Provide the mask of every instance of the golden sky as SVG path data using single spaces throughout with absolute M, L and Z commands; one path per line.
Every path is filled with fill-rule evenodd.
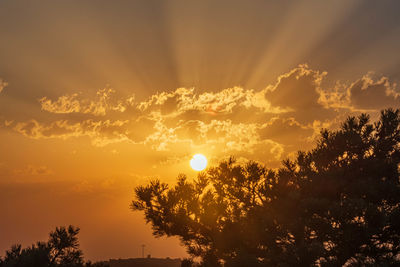
M 43 240 L 55 226 L 72 224 L 81 227 L 80 239 L 86 258 L 94 260 L 114 258 L 137 257 L 141 255 L 141 244 L 146 244 L 146 252 L 156 257 L 182 257 L 186 254 L 175 239 L 154 239 L 141 213 L 129 211 L 134 187 L 156 177 L 172 183 L 180 172 L 194 177 L 197 173 L 190 169 L 189 162 L 193 154 L 203 153 L 212 164 L 233 155 L 240 160 L 253 159 L 274 168 L 297 151 L 311 149 L 321 128 L 336 128 L 346 116 L 367 112 L 375 119 L 381 108 L 399 106 L 400 48 L 400 3 L 395 0 L 346 0 L 246 1 L 242 0 L 198 1 L 171 0 L 121 1 L 42 1 L 0 0 L 0 255 L 14 243 L 30 244 L 37 240 Z

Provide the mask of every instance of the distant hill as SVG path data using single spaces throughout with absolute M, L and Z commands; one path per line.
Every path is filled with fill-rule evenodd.
M 132 258 L 130 259 L 110 259 L 109 264 L 110 267 L 180 267 L 181 265 L 181 261 L 180 259 L 160 258 Z

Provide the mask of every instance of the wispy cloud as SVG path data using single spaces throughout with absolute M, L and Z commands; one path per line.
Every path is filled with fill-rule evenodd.
M 16 169 L 14 170 L 14 174 L 19 175 L 25 175 L 29 176 L 34 175 L 47 175 L 54 174 L 54 172 L 46 166 L 44 165 L 39 166 L 32 164 L 28 164 L 28 165 L 21 169 Z
M 44 97 L 39 100 L 42 110 L 44 110 L 53 113 L 65 114 L 72 113 L 77 113 L 90 114 L 98 116 L 104 116 L 107 112 L 111 111 L 124 112 L 129 106 L 133 105 L 134 101 L 134 94 L 124 99 L 119 99 L 114 97 L 115 90 L 111 88 L 106 88 L 97 91 L 94 99 L 82 98 L 80 97 L 81 95 L 77 93 L 61 96 L 56 100 L 52 100 Z
M 15 123 L 14 130 L 22 134 L 27 137 L 35 139 L 43 139 L 54 138 L 67 139 L 73 137 L 82 137 L 86 136 L 91 138 L 93 145 L 102 146 L 112 143 L 128 140 L 127 136 L 128 134 L 126 127 L 129 121 L 124 121 L 118 120 L 114 121 L 108 120 L 101 121 L 87 120 L 81 121 L 83 122 L 72 123 L 66 120 L 55 121 L 48 124 L 42 123 L 35 120 L 29 120 L 31 121 Z

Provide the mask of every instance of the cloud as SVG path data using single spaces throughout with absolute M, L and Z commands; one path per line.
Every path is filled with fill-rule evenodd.
M 391 83 L 387 77 L 383 76 L 380 77 L 371 72 L 350 83 L 344 83 L 337 81 L 334 87 L 322 90 L 320 100 L 326 107 L 334 109 L 337 108 L 342 109 L 346 109 L 349 111 L 367 111 L 369 112 L 378 111 L 385 108 L 392 107 L 397 107 L 400 103 L 400 94 L 395 83 Z
M 148 136 L 144 142 L 145 144 L 149 144 L 155 150 L 159 151 L 163 151 L 168 150 L 167 146 L 178 142 L 178 139 L 175 133 L 175 129 L 174 128 L 170 128 L 168 127 L 160 121 L 156 121 L 154 128 L 154 132 Z
M 350 104 L 350 97 L 348 92 L 349 90 L 348 89 L 349 85 L 347 85 L 339 81 L 338 80 L 332 88 L 323 88 L 325 89 L 320 91 L 320 96 L 319 101 L 325 108 L 330 109 L 337 109 L 335 110 L 342 109 L 352 109 L 351 105 Z
M 291 71 L 278 77 L 278 81 L 274 86 L 270 86 L 266 88 L 265 96 L 272 106 L 276 106 L 298 112 L 302 109 L 308 108 L 321 107 L 319 101 L 321 88 L 320 87 L 322 80 L 327 74 L 326 72 L 321 72 L 312 70 L 306 65 L 301 65 Z
M 217 120 L 213 120 L 210 124 L 205 125 L 207 137 L 209 143 L 215 142 L 224 145 L 223 151 L 229 152 L 236 151 L 242 151 L 246 150 L 248 151 L 252 150 L 253 146 L 257 144 L 260 140 L 257 131 L 257 124 L 253 123 L 248 124 L 244 122 L 242 123 L 233 123 L 229 120 L 221 121 Z
M 169 127 L 161 120 L 156 122 L 154 129 L 154 133 L 148 136 L 144 143 L 150 145 L 156 150 L 162 151 L 169 150 L 171 146 L 182 142 L 197 146 L 205 145 L 212 146 L 223 145 L 220 150 L 225 152 L 232 151 L 250 150 L 259 141 L 259 137 L 257 133 L 258 124 L 238 123 L 234 123 L 230 120 L 212 120 L 209 124 L 199 120 L 179 121 L 175 127 Z
M 371 73 L 369 73 L 353 83 L 352 83 L 348 89 L 348 93 L 351 105 L 356 109 L 369 110 L 377 110 L 388 107 L 398 107 L 400 103 L 400 94 L 396 90 L 396 85 L 389 82 L 389 79 L 386 77 L 382 77 L 374 80 Z
M 14 174 L 19 175 L 47 175 L 54 174 L 54 172 L 46 166 L 45 165 L 39 166 L 34 165 L 32 164 L 28 164 L 25 168 L 21 169 L 18 169 L 14 170 Z
M 294 137 L 299 143 L 303 143 L 308 141 L 307 139 L 314 133 L 313 127 L 309 126 L 303 125 L 296 121 L 295 118 L 283 118 L 275 117 L 268 122 L 263 124 L 259 128 L 258 133 L 261 139 L 271 139 L 276 141 L 280 143 L 289 144 L 293 141 Z
M 205 150 L 212 154 L 221 156 L 226 155 L 231 155 L 242 156 L 248 158 L 252 158 L 255 154 L 260 155 L 265 155 L 265 158 L 273 161 L 277 161 L 281 160 L 284 153 L 284 145 L 271 139 L 261 137 L 258 130 L 263 126 L 257 123 L 234 123 L 229 120 L 213 120 L 208 123 L 196 120 L 181 122 L 176 128 L 169 128 L 161 124 L 158 132 L 151 136 L 146 142 L 151 145 L 155 150 L 164 151 L 179 151 L 180 145 L 184 144 L 184 146 L 188 147 L 196 148 L 195 150 L 201 151 Z M 180 156 L 175 156 L 173 160 L 177 161 L 186 159 L 189 156 L 185 154 Z
M 104 116 L 107 112 L 111 111 L 124 112 L 128 107 L 133 105 L 134 101 L 134 96 L 132 95 L 122 100 L 114 98 L 115 90 L 111 88 L 104 88 L 106 89 L 101 89 L 96 92 L 96 96 L 94 100 L 87 99 L 83 98 L 84 99 L 79 98 L 80 94 L 76 93 L 68 95 L 61 96 L 56 100 L 52 100 L 45 97 L 39 99 L 41 106 L 42 110 L 44 110 L 53 113 L 65 114 L 74 113 L 91 114 L 97 116 Z
M 145 101 L 140 102 L 137 106 L 140 111 L 149 113 L 154 112 L 158 112 L 163 118 L 173 118 L 178 117 L 184 119 L 195 119 L 200 117 L 204 119 L 209 118 L 207 119 L 223 118 L 227 116 L 236 114 L 238 111 L 243 112 L 247 111 L 254 115 L 254 112 L 265 113 L 271 113 L 273 114 L 285 112 L 278 107 L 271 107 L 270 103 L 266 100 L 262 91 L 256 92 L 253 90 L 247 90 L 240 87 L 233 87 L 224 89 L 218 92 L 207 92 L 196 94 L 194 88 L 179 88 L 171 92 L 165 92 L 154 94 Z
M 8 86 L 8 83 L 2 79 L 0 77 L 0 93 L 3 91 L 6 86 Z
M 289 72 L 279 76 L 275 85 L 267 86 L 265 90 L 265 97 L 271 104 L 272 108 L 279 108 L 285 111 L 286 117 L 295 117 L 298 122 L 305 124 L 312 124 L 314 120 L 322 120 L 331 119 L 336 116 L 336 111 L 324 105 L 323 98 L 324 89 L 322 89 L 322 81 L 327 76 L 327 72 L 322 72 L 310 69 L 308 65 L 304 64 L 295 68 Z
M 260 155 L 276 162 L 300 149 L 310 148 L 322 128 L 336 128 L 347 116 L 357 114 L 363 110 L 375 111 L 390 106 L 397 106 L 399 102 L 396 86 L 385 77 L 372 78 L 372 74 L 368 74 L 350 83 L 337 82 L 331 87 L 325 87 L 323 81 L 328 74 L 323 71 L 313 70 L 307 65 L 300 65 L 292 70 L 279 76 L 274 84 L 266 86 L 263 90 L 246 89 L 241 87 L 234 87 L 212 92 L 198 92 L 193 88 L 179 88 L 154 94 L 143 100 L 137 100 L 131 94 L 123 97 L 113 89 L 109 88 L 98 90 L 95 96 L 89 97 L 78 93 L 61 96 L 54 100 L 44 97 L 39 100 L 42 110 L 56 114 L 56 118 L 49 113 L 47 119 L 22 121 L 9 120 L 3 125 L 27 137 L 37 139 L 58 138 L 62 139 L 75 138 L 88 138 L 93 145 L 102 146 L 122 142 L 145 146 L 156 151 L 177 152 L 176 158 L 181 158 L 190 151 L 205 150 L 210 151 L 215 155 L 233 155 L 255 159 Z
M 87 120 L 76 123 L 71 123 L 66 120 L 55 121 L 49 124 L 40 123 L 34 119 L 27 122 L 19 122 L 14 126 L 14 130 L 29 138 L 38 139 L 58 138 L 63 139 L 67 139 L 73 137 L 81 137 L 86 136 L 91 138 L 93 145 L 100 146 L 104 146 L 111 143 L 114 143 L 128 140 L 127 136 L 128 132 L 126 126 L 129 121 L 123 121 L 119 120 L 113 121 L 108 120 L 102 121 Z

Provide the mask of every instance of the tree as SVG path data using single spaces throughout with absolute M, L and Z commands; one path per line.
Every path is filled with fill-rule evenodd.
M 60 267 L 75 267 L 84 266 L 83 262 L 82 251 L 80 250 L 77 236 L 80 229 L 70 225 L 68 228 L 64 227 L 56 227 L 55 231 L 50 232 L 48 242 L 39 242 L 23 249 L 21 245 L 13 245 L 10 250 L 7 251 L 4 259 L 0 261 L 0 266 L 9 267 L 42 267 L 46 266 L 53 267 L 57 266 Z
M 50 250 L 50 265 L 65 266 L 83 266 L 83 253 L 79 248 L 79 244 L 77 236 L 80 230 L 79 228 L 70 225 L 68 228 L 62 227 L 56 227 L 55 231 L 50 233 L 50 237 L 48 243 Z
M 148 185 L 136 187 L 132 210 L 143 211 L 147 222 L 151 224 L 154 236 L 178 236 L 191 255 L 202 259 L 202 266 L 341 266 L 345 264 L 352 266 L 379 266 L 399 264 L 398 257 L 400 250 L 400 186 L 399 181 L 400 147 L 400 111 L 389 109 L 381 112 L 380 120 L 374 124 L 370 123 L 368 115 L 363 114 L 358 117 L 349 117 L 337 131 L 323 130 L 315 149 L 307 152 L 300 151 L 294 160 L 285 160 L 282 167 L 277 170 L 269 169 L 258 163 L 250 161 L 245 164 L 239 164 L 232 158 L 205 172 L 200 173 L 196 179 L 189 181 L 186 176 L 180 174 L 176 185 L 172 187 L 157 180 L 151 181 Z
M 183 259 L 181 263 L 181 267 L 193 267 L 194 265 L 194 263 L 192 259 Z

